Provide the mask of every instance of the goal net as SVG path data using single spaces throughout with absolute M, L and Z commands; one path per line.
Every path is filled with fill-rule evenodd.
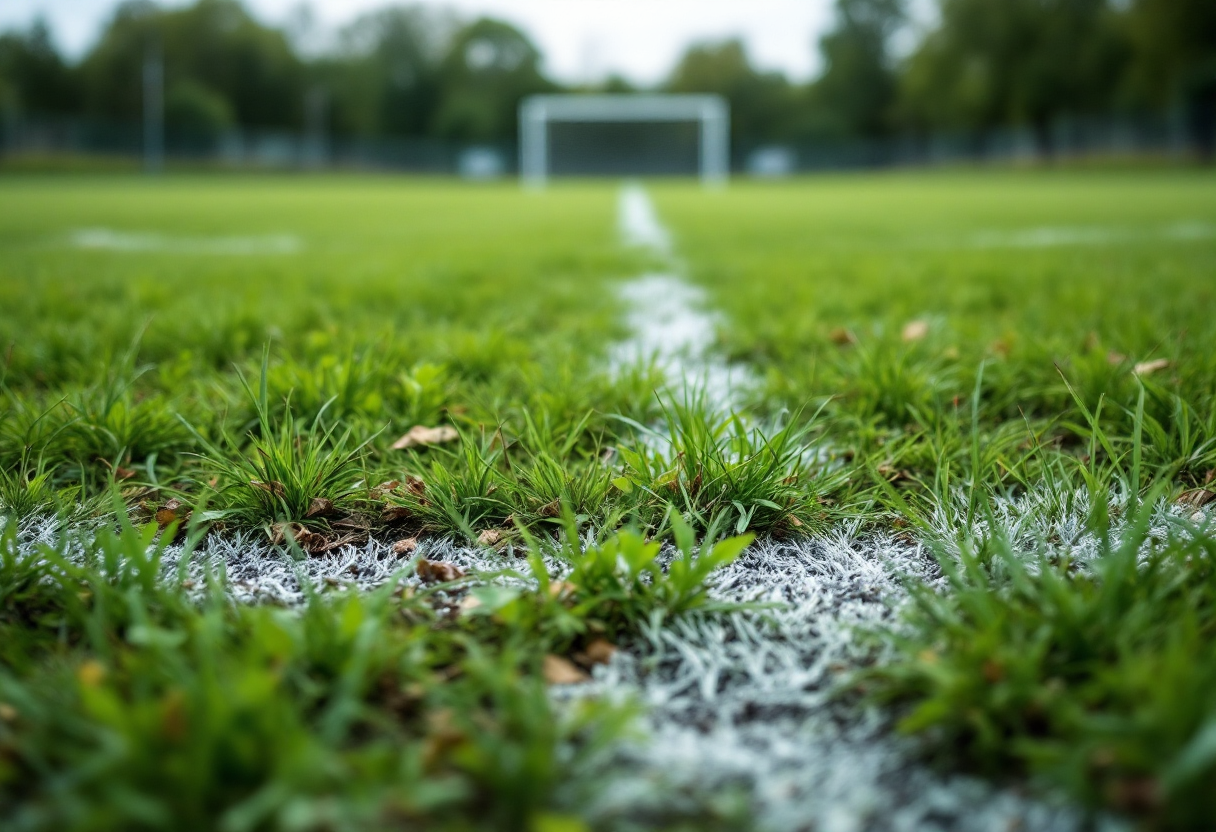
M 715 95 L 680 95 L 634 94 L 626 95 L 543 95 L 526 98 L 520 106 L 520 173 L 525 183 L 541 187 L 553 176 L 699 176 L 706 185 L 723 183 L 729 175 L 729 110 L 726 101 Z

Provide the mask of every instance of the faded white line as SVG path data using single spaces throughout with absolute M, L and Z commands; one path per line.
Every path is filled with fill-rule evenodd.
M 67 244 L 72 247 L 85 250 L 111 251 L 136 253 L 153 252 L 188 254 L 234 255 L 240 256 L 263 254 L 277 255 L 297 253 L 303 249 L 302 241 L 294 235 L 282 234 L 251 236 L 174 236 L 154 232 L 122 231 L 99 227 L 77 229 L 68 235 Z
M 630 338 L 614 346 L 610 353 L 610 365 L 618 369 L 651 361 L 663 374 L 673 390 L 701 392 L 714 409 L 728 410 L 737 408 L 741 393 L 751 379 L 747 371 L 731 367 L 712 351 L 721 317 L 708 309 L 704 290 L 683 280 L 674 259 L 670 233 L 662 224 L 648 194 L 639 184 L 629 184 L 621 190 L 618 206 L 618 224 L 623 244 L 644 249 L 670 262 L 670 270 L 643 274 L 623 285 L 618 292 L 626 305 L 625 321 L 630 331 Z

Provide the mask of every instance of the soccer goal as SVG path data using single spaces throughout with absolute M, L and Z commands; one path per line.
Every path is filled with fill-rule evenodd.
M 729 177 L 729 108 L 726 100 L 714 95 L 669 95 L 657 94 L 591 95 L 533 95 L 520 104 L 520 175 L 527 186 L 542 187 L 554 175 L 606 176 L 697 175 L 705 185 L 721 185 Z

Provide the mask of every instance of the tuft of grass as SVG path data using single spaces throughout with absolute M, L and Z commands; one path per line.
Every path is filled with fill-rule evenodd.
M 1216 709 L 1207 693 L 1216 682 L 1216 543 L 1206 522 L 1197 527 L 1178 520 L 1163 540 L 1152 530 L 1155 498 L 1130 511 L 1125 526 L 1115 531 L 1100 501 L 1088 529 L 1097 540 L 1097 552 L 1082 559 L 1066 545 L 1043 542 L 1028 556 L 1000 531 L 962 541 L 957 557 L 940 546 L 935 553 L 947 580 L 948 592 L 917 585 L 901 627 L 884 634 L 895 655 L 862 678 L 872 697 L 901 707 L 900 730 L 917 735 L 950 762 L 1001 777 L 1020 771 L 1049 786 L 1064 789 L 1085 804 L 1131 814 L 1155 829 L 1197 829 L 1210 820 L 1210 795 L 1216 786 Z
M 277 523 L 321 524 L 332 511 L 350 509 L 361 490 L 362 455 L 372 437 L 357 444 L 352 441 L 350 429 L 338 434 L 336 425 L 324 426 L 324 405 L 305 430 L 298 427 L 289 402 L 276 424 L 272 423 L 267 390 L 268 349 L 263 355 L 262 373 L 256 394 L 242 374 L 240 378 L 245 390 L 255 403 L 258 422 L 256 431 L 249 432 L 247 446 L 225 435 L 218 446 L 194 431 L 203 449 L 203 471 L 212 478 L 217 507 L 207 512 L 207 517 L 254 527 L 267 527 Z
M 624 472 L 612 481 L 616 488 L 632 500 L 633 508 L 648 527 L 660 529 L 672 510 L 680 515 L 686 523 L 702 531 L 712 528 L 791 534 L 807 528 L 814 518 L 812 470 L 806 458 L 812 453 L 808 440 L 813 422 L 803 422 L 798 413 L 769 431 L 746 425 L 738 414 L 718 415 L 707 405 L 702 395 L 689 395 L 682 401 L 664 402 L 665 429 L 657 430 L 628 419 L 622 419 L 637 431 L 638 442 L 619 448 Z

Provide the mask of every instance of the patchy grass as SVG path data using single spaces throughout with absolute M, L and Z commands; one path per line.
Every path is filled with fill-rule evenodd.
M 1210 171 L 882 174 L 734 186 L 721 194 L 664 182 L 650 189 L 691 280 L 707 290 L 719 322 L 717 350 L 754 379 L 737 413 L 724 413 L 648 366 L 610 368 L 613 345 L 627 335 L 614 287 L 657 264 L 614 239 L 615 187 L 574 183 L 538 196 L 507 187 L 352 177 L 9 178 L 0 195 L 0 510 L 7 521 L 9 605 L 5 701 L 22 716 L 0 724 L 0 784 L 31 827 L 84 825 L 87 817 L 154 826 L 204 805 L 207 826 L 383 826 L 388 805 L 410 823 L 527 826 L 569 806 L 566 784 L 582 782 L 565 750 L 616 724 L 611 708 L 569 724 L 549 710 L 538 675 L 548 651 L 584 652 L 594 634 L 628 634 L 645 615 L 713 610 L 703 593 L 713 549 L 692 560 L 689 537 L 816 535 L 840 521 L 966 543 L 941 550 L 948 590 L 924 592 L 874 683 L 949 762 L 1023 773 L 1152 824 L 1185 828 L 1212 774 L 1207 755 L 1208 501 L 1216 492 L 1215 182 Z M 152 544 L 131 528 L 80 547 L 124 552 L 114 564 L 77 563 L 58 550 L 14 548 L 15 522 L 58 513 L 67 527 L 111 513 L 113 492 L 153 530 L 188 523 L 220 535 L 261 529 L 298 557 L 346 543 L 440 535 L 490 547 L 510 542 L 567 562 L 582 595 L 489 582 L 454 619 L 433 604 L 436 595 L 315 598 L 304 614 L 231 607 L 168 583 L 132 590 L 120 567 Z M 1100 503 L 1130 513 L 1117 534 L 1095 520 L 1102 550 L 1082 563 L 1061 543 L 990 535 L 992 511 L 1020 500 L 1045 525 Z M 1159 542 L 1143 536 L 1138 506 L 1147 496 L 1186 502 L 1190 528 Z M 454 428 L 455 440 L 393 448 L 415 426 Z M 369 670 L 422 697 L 377 698 Z M 185 712 L 199 747 L 187 754 L 172 736 Z M 172 767 L 130 757 L 143 747 L 169 750 Z M 51 792 L 63 772 L 86 772 L 64 799 Z M 228 703 L 207 699 L 221 683 L 246 691 Z M 569 548 L 580 534 L 605 541 L 585 556 Z M 687 556 L 669 563 L 655 546 L 675 540 Z

